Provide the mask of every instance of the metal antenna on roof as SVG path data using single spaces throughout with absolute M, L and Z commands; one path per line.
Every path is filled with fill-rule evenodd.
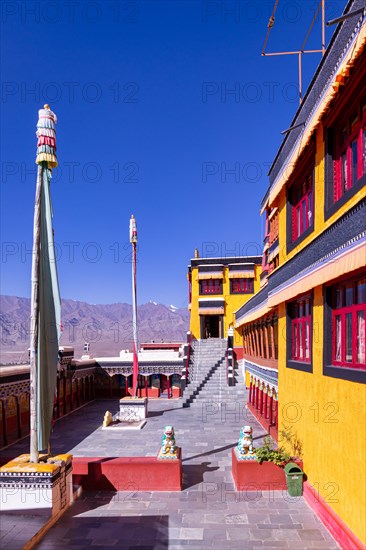
M 267 26 L 267 32 L 261 54 L 263 56 L 295 55 L 298 55 L 299 92 L 300 105 L 303 98 L 303 94 L 302 90 L 303 86 L 302 81 L 302 55 L 309 53 L 322 53 L 323 56 L 325 52 L 325 0 L 320 0 L 316 11 L 300 50 L 275 52 L 266 53 L 266 48 L 271 30 L 275 23 L 275 15 L 278 5 L 279 0 L 275 0 L 273 11 Z M 315 22 L 319 14 L 320 8 L 321 10 L 322 45 L 321 49 L 313 49 L 305 50 L 305 46 L 309 37 Z

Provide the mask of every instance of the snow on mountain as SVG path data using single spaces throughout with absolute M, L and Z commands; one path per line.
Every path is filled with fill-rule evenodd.
M 63 299 L 61 308 L 63 329 L 61 345 L 75 347 L 75 356 L 80 356 L 83 352 L 84 341 L 89 341 L 91 354 L 95 356 L 102 355 L 109 356 L 118 355 L 121 349 L 132 348 L 132 305 L 123 303 L 94 305 L 79 301 Z M 30 305 L 30 299 L 11 296 L 0 296 L 0 330 L 2 334 L 2 345 L 0 351 L 0 363 L 17 362 L 22 353 L 26 356 L 29 345 Z M 178 308 L 161 304 L 153 301 L 138 306 L 139 342 L 162 341 L 186 342 L 186 334 L 189 329 L 189 312 L 187 308 Z

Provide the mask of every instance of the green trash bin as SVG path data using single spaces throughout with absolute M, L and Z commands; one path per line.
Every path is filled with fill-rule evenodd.
M 298 496 L 302 496 L 303 492 L 303 477 L 304 473 L 300 467 L 296 464 L 291 462 L 286 464 L 284 469 L 286 478 L 287 489 L 289 495 L 294 497 Z

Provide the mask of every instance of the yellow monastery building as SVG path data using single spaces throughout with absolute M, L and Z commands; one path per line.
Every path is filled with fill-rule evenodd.
M 188 269 L 190 324 L 190 331 L 192 339 L 225 338 L 230 334 L 229 329 L 233 332 L 233 346 L 238 358 L 242 357 L 242 343 L 240 331 L 234 329 L 235 319 L 234 312 L 255 293 L 259 290 L 262 256 L 199 258 L 197 249 Z
M 267 217 L 261 288 L 235 311 L 235 327 L 237 342 L 240 333 L 249 394 L 248 407 L 269 432 L 302 457 L 306 478 L 304 496 L 343 548 L 364 548 L 366 541 L 366 437 L 365 384 L 366 244 L 366 27 L 365 12 L 359 12 L 366 5 L 360 0 L 350 0 L 344 13 L 359 11 L 339 24 L 270 169 L 268 190 L 262 202 L 261 212 Z

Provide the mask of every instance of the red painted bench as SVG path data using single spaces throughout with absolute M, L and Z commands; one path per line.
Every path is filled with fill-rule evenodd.
M 164 459 L 159 460 L 155 457 L 121 457 L 117 458 L 103 457 L 73 457 L 73 483 L 82 486 L 84 490 L 95 491 L 128 491 L 132 492 L 147 491 L 182 491 L 182 465 L 181 454 L 177 460 Z

